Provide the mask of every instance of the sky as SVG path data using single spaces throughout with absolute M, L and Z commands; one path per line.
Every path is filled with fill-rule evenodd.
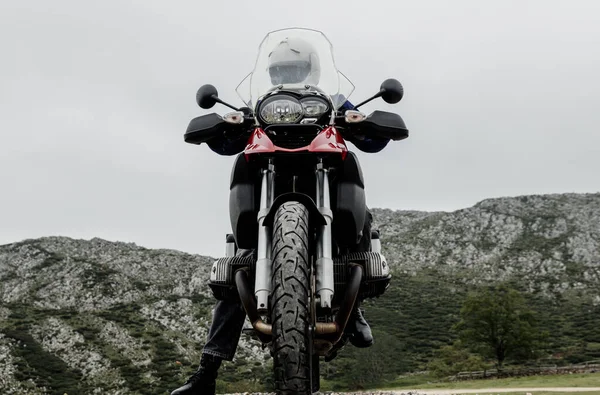
M 269 31 L 289 27 L 304 27 L 322 30 L 332 42 L 337 66 L 357 87 L 351 98 L 358 102 L 375 93 L 385 78 L 396 78 L 404 84 L 405 96 L 399 104 L 389 105 L 379 99 L 361 108 L 366 114 L 376 109 L 400 113 L 411 132 L 407 140 L 391 143 L 380 154 L 358 154 L 364 170 L 368 206 L 405 210 L 448 211 L 469 207 L 486 198 L 532 194 L 600 191 L 600 1 L 477 0 L 371 1 L 326 2 L 322 1 L 137 1 L 25 0 L 0 2 L 0 244 L 49 235 L 128 241 L 150 248 L 168 248 L 215 256 L 223 255 L 225 234 L 229 231 L 228 186 L 233 157 L 220 157 L 204 146 L 185 144 L 182 137 L 190 119 L 208 112 L 195 105 L 195 91 L 206 82 L 216 86 L 222 99 L 241 106 L 234 88 L 253 67 L 259 43 Z M 224 114 L 229 110 L 219 105 L 211 110 Z

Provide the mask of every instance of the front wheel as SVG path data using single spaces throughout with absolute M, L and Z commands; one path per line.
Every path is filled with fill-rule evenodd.
M 310 276 L 308 211 L 300 202 L 286 202 L 277 209 L 273 226 L 273 261 L 271 305 L 272 341 L 274 364 L 275 387 L 279 394 L 311 394 L 311 359 L 309 323 L 310 319 L 309 308 Z

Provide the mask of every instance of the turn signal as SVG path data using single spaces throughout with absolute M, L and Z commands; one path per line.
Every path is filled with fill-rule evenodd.
M 345 113 L 345 121 L 348 123 L 357 123 L 362 122 L 366 118 L 365 114 L 359 111 L 355 110 L 347 110 Z
M 223 116 L 223 120 L 228 123 L 233 124 L 242 124 L 244 121 L 244 113 L 240 111 L 235 111 L 237 112 L 232 112 L 228 113 Z

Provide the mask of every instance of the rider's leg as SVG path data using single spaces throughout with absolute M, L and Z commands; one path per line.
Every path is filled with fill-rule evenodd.
M 371 250 L 371 233 L 373 217 L 371 213 L 367 206 L 366 210 L 365 223 L 363 229 L 362 236 L 355 250 L 353 251 L 360 252 L 366 252 Z
M 207 354 L 221 360 L 231 361 L 235 354 L 242 330 L 246 315 L 245 311 L 240 301 L 227 301 L 223 300 L 216 303 L 213 315 L 213 319 L 203 351 L 203 354 Z M 238 249 L 235 255 L 238 257 L 244 257 L 252 255 L 254 251 L 246 249 Z
M 360 309 L 360 300 L 357 300 L 345 331 L 350 336 L 349 339 L 354 346 L 362 348 L 371 346 L 374 342 L 371 330 Z M 363 229 L 362 238 L 354 250 L 354 252 L 366 252 L 371 250 L 371 237 L 372 215 L 369 209 L 367 208 L 366 213 L 365 224 Z
M 215 306 L 211 325 L 198 370 L 188 380 L 184 385 L 171 393 L 171 395 L 215 395 L 215 384 L 218 371 L 223 360 L 231 361 L 235 354 L 242 330 L 246 315 L 244 310 L 240 302 L 224 301 L 218 301 Z M 253 251 L 245 250 L 238 250 L 235 256 L 244 256 Z
M 233 360 L 242 330 L 246 314 L 240 302 L 218 301 L 215 306 L 212 323 L 208 333 L 207 341 L 203 349 L 203 354 L 211 355 L 219 359 L 229 361 Z

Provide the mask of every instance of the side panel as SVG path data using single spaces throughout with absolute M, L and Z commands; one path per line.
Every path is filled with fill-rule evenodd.
M 256 194 L 254 182 L 249 166 L 245 159 L 243 154 L 239 154 L 236 159 L 232 172 L 230 187 L 229 207 L 231 226 L 238 248 L 248 249 L 252 248 L 256 248 L 258 237 L 257 213 Z
M 356 245 L 360 239 L 365 222 L 366 212 L 366 201 L 364 187 L 364 181 L 361 169 L 356 155 L 352 152 L 348 152 L 346 159 L 343 163 L 337 182 L 333 227 L 334 237 L 338 244 L 343 247 L 352 247 Z

